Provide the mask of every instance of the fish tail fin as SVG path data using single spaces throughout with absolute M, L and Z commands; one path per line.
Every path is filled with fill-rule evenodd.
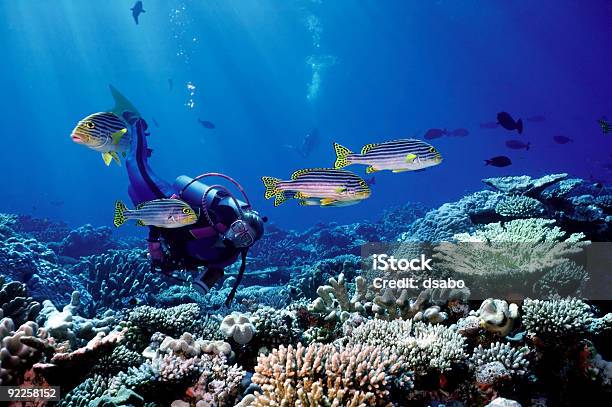
M 530 148 L 530 142 L 527 142 L 526 146 L 526 150 L 529 150 Z
M 276 207 L 287 201 L 288 199 L 284 191 L 280 191 L 279 189 L 275 195 L 274 206 Z
M 493 161 L 486 159 L 488 160 L 484 160 L 485 162 L 485 166 L 487 166 L 491 164 L 492 162 Z
M 274 196 L 283 191 L 278 190 L 278 186 L 281 181 L 281 180 L 277 178 L 265 176 L 261 178 L 265 188 L 265 199 L 269 199 Z
M 118 228 L 119 227 L 123 224 L 124 224 L 127 219 L 126 215 L 125 217 L 125 212 L 128 210 L 125 204 L 119 200 L 118 199 L 115 203 L 114 219 L 113 222 L 114 226 Z
M 516 123 L 517 125 L 517 130 L 519 134 L 522 134 L 523 130 L 523 123 L 522 119 L 518 119 Z
M 110 90 L 115 103 L 115 106 L 112 108 L 111 112 L 115 113 L 117 116 L 122 117 L 122 113 L 126 111 L 132 112 L 138 116 L 141 116 L 138 111 L 131 102 L 116 89 L 113 85 L 109 84 Z
M 339 169 L 347 166 L 351 164 L 347 157 L 353 153 L 351 150 L 337 143 L 334 143 L 334 149 L 337 157 L 334 166 L 335 169 Z

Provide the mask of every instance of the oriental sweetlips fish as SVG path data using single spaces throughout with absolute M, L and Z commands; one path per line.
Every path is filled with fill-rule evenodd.
M 298 199 L 303 206 L 319 205 L 324 207 L 331 206 L 335 207 L 355 204 L 370 196 L 371 191 L 365 180 L 353 173 L 345 170 L 327 168 L 305 169 L 296 171 L 292 174 L 291 179 L 286 181 L 271 177 L 261 177 L 265 188 L 265 199 L 275 198 L 274 205 L 278 206 L 290 198 Z
M 98 112 L 90 115 L 79 121 L 71 134 L 71 138 L 75 143 L 83 145 L 101 153 L 105 164 L 108 166 L 113 159 L 120 166 L 121 164 L 118 153 L 121 153 L 124 158 L 131 144 L 131 136 L 124 121 L 114 113 L 110 112 Z
M 369 165 L 365 173 L 370 173 L 382 170 L 390 170 L 395 173 L 407 171 L 414 171 L 423 169 L 440 164 L 442 160 L 441 154 L 431 145 L 423 141 L 416 139 L 402 139 L 375 144 L 367 144 L 361 149 L 361 153 L 357 154 L 345 147 L 337 143 L 333 144 L 337 157 L 335 164 L 335 168 L 342 168 L 352 164 L 360 164 Z
M 137 225 L 142 226 L 154 226 L 162 228 L 177 228 L 193 224 L 197 222 L 198 216 L 188 204 L 180 199 L 169 198 L 167 199 L 158 199 L 144 202 L 140 204 L 133 210 L 129 210 L 124 203 L 120 201 L 115 202 L 114 222 L 115 227 L 119 227 L 129 219 L 133 219 L 137 220 Z

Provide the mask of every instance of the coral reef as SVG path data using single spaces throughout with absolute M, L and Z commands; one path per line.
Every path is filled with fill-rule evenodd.
M 611 240 L 611 197 L 588 182 L 555 174 L 535 179 L 527 176 L 494 178 L 483 181 L 495 190 L 478 191 L 429 211 L 414 203 L 384 213 L 379 221 L 343 225 L 322 223 L 304 232 L 286 231 L 269 224 L 264 238 L 250 251 L 249 267 L 230 309 L 221 308 L 237 274 L 235 266 L 226 268 L 226 280 L 205 295 L 151 272 L 145 253 L 133 239 L 114 240 L 107 228 L 82 227 L 70 231 L 62 224 L 21 216 L 0 214 L 0 385 L 30 386 L 34 383 L 61 386 L 61 406 L 272 406 L 401 406 L 410 405 L 453 406 L 580 405 L 585 400 L 607 400 L 612 392 L 612 368 L 610 342 L 612 319 L 609 304 L 580 298 L 595 283 L 606 293 L 606 284 L 580 256 L 596 242 Z M 387 247 L 395 256 L 435 255 L 431 272 L 414 275 L 421 278 L 465 277 L 469 288 L 376 288 L 371 285 L 375 270 L 359 256 L 363 242 L 402 242 Z

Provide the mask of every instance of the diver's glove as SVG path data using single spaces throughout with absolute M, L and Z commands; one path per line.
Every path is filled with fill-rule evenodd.
M 192 287 L 197 291 L 204 296 L 207 295 L 210 290 L 210 289 L 203 281 L 204 276 L 206 273 L 206 271 L 203 271 L 194 278 L 192 282 Z

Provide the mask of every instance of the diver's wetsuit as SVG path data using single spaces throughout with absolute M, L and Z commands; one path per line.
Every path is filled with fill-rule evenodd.
M 150 244 L 149 248 L 161 239 L 166 244 L 168 251 L 167 255 L 157 259 L 152 256 L 153 265 L 158 266 L 165 272 L 171 272 L 175 270 L 195 270 L 199 266 L 204 266 L 218 274 L 223 274 L 223 268 L 235 262 L 241 252 L 230 245 L 223 245 L 218 232 L 222 232 L 238 218 L 239 213 L 227 198 L 227 194 L 219 190 L 215 190 L 207 200 L 207 206 L 211 220 L 217 226 L 217 230 L 211 227 L 206 217 L 201 214 L 196 224 L 175 229 L 151 227 L 148 240 Z M 134 205 L 155 199 L 168 198 L 180 192 L 181 188 L 173 186 L 156 176 L 147 163 L 150 152 L 147 145 L 147 124 L 143 119 L 126 111 L 123 115 L 131 127 L 132 143 L 126 162 L 126 166 L 130 182 L 128 192 Z M 192 202 L 185 197 L 181 197 L 197 212 L 201 210 L 200 206 L 201 202 Z

